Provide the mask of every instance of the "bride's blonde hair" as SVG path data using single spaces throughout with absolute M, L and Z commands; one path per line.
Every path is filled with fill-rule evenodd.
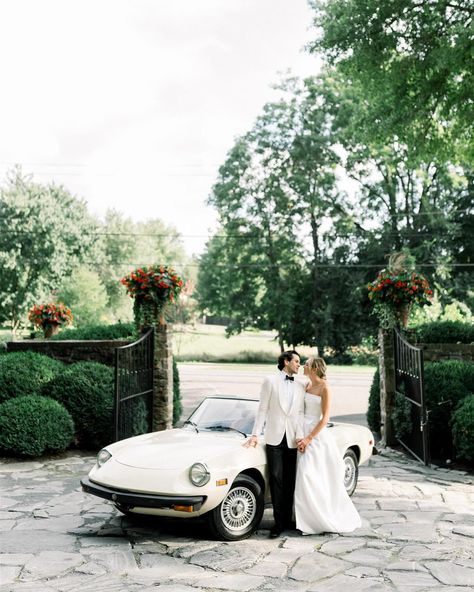
M 307 362 L 310 369 L 316 372 L 317 376 L 322 379 L 326 379 L 326 373 L 327 367 L 325 362 L 323 358 L 317 357 L 310 357 Z

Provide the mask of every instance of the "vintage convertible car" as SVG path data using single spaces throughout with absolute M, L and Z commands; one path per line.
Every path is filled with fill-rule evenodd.
M 146 434 L 116 442 L 103 448 L 98 454 L 96 463 L 88 475 L 80 482 L 85 492 L 113 501 L 116 507 L 125 514 L 145 514 L 188 517 L 204 515 L 214 536 L 223 540 L 239 540 L 250 536 L 260 524 L 265 504 L 270 502 L 264 442 L 262 437 L 256 448 L 243 448 L 242 443 L 251 432 L 259 400 L 244 398 L 213 396 L 205 398 L 181 428 Z M 351 424 L 331 423 L 328 428 L 332 431 L 345 462 L 345 487 L 350 495 L 355 491 L 358 477 L 358 465 L 367 461 L 371 456 L 374 442 L 372 434 L 366 427 Z

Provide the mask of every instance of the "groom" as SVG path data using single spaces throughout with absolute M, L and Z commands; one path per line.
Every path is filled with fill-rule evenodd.
M 251 437 L 244 445 L 248 447 L 255 447 L 265 423 L 265 438 L 270 487 L 275 523 L 269 534 L 272 539 L 278 537 L 282 531 L 293 527 L 292 518 L 294 489 L 295 485 L 297 446 L 296 440 L 303 436 L 302 431 L 304 411 L 304 386 L 294 378 L 300 368 L 300 356 L 296 351 L 290 350 L 282 353 L 278 359 L 278 373 L 265 378 L 261 388 L 259 408 L 257 414 Z

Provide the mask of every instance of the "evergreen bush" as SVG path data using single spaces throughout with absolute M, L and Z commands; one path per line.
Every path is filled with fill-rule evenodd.
M 24 351 L 26 352 L 13 352 L 0 356 L 0 403 L 12 398 L 20 396 L 35 395 L 40 395 L 43 388 L 63 370 L 64 364 L 50 357 L 33 352 Z
M 371 431 L 379 435 L 381 426 L 380 392 L 380 373 L 378 367 L 374 374 L 374 375 L 369 394 L 369 398 L 367 416 L 367 421 Z
M 392 418 L 395 434 L 398 439 L 402 439 L 412 433 L 413 429 L 412 412 L 412 404 L 407 400 L 405 396 L 396 392 L 395 395 L 394 408 Z
M 434 458 L 450 459 L 454 456 L 453 445 L 453 435 L 451 427 L 451 422 L 454 411 L 460 402 L 474 392 L 474 364 L 455 360 L 449 360 L 429 363 L 425 364 L 424 380 L 425 400 L 429 415 L 431 453 Z
M 79 445 L 89 449 L 97 449 L 113 441 L 114 427 L 113 409 L 114 405 L 114 373 L 112 369 L 102 364 L 94 362 L 79 362 L 70 366 L 61 374 L 57 376 L 43 389 L 43 393 L 62 403 L 72 415 L 76 428 L 76 438 Z
M 116 323 L 118 324 L 106 325 L 90 325 L 74 329 L 67 329 L 63 330 L 58 334 L 51 339 L 58 340 L 94 340 L 135 339 L 135 328 L 133 323 Z
M 413 336 L 410 340 L 414 340 L 418 343 L 460 343 L 467 344 L 474 343 L 474 326 L 470 323 L 464 323 L 460 321 L 436 321 L 434 322 L 426 323 L 418 326 L 411 330 Z
M 173 427 L 175 427 L 179 421 L 181 417 L 183 407 L 182 406 L 181 396 L 180 389 L 180 380 L 179 373 L 176 361 L 173 356 Z
M 453 436 L 456 453 L 456 457 L 462 459 L 469 461 L 474 461 L 474 393 L 463 399 L 453 414 L 452 425 Z
M 65 450 L 72 442 L 74 435 L 74 424 L 70 413 L 59 403 L 48 397 L 33 395 L 15 397 L 0 404 L 0 449 L 5 453 L 20 456 L 36 457 L 46 452 L 56 452 Z

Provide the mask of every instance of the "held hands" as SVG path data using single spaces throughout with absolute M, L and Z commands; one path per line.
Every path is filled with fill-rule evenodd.
M 297 440 L 297 448 L 299 452 L 304 453 L 306 448 L 310 443 L 312 439 L 312 437 L 308 436 L 301 439 Z
M 246 448 L 254 448 L 257 446 L 258 440 L 257 436 L 253 435 L 243 443 L 242 446 Z

